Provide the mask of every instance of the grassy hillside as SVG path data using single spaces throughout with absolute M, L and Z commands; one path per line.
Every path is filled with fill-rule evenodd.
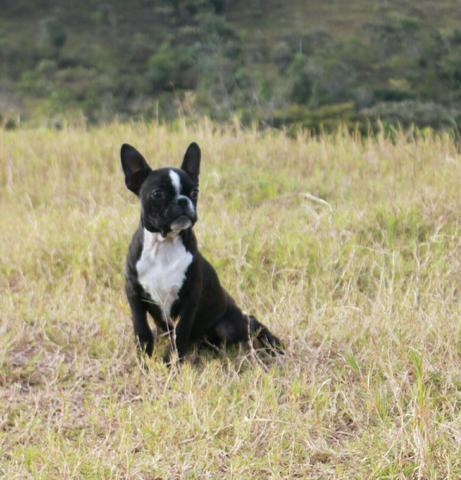
M 329 130 L 341 123 L 366 129 L 381 119 L 390 124 L 429 126 L 438 129 L 456 129 L 461 117 L 461 11 L 456 0 L 412 2 L 407 0 L 334 2 L 262 0 L 136 0 L 131 2 L 86 0 L 82 2 L 56 1 L 3 1 L 0 17 L 0 116 L 12 128 L 18 121 L 59 126 L 66 120 L 84 117 L 89 122 L 111 121 L 114 117 L 171 119 L 178 115 L 197 116 L 207 115 L 224 121 L 237 114 L 246 123 L 257 122 L 263 125 L 293 125 L 318 130 L 323 126 Z
M 394 143 L 381 136 L 366 141 L 342 134 L 317 138 L 243 130 L 237 125 L 224 129 L 206 122 L 193 127 L 117 124 L 95 129 L 32 130 L 0 131 L 0 476 L 7 478 L 149 478 L 153 479 L 356 478 L 460 478 L 461 316 L 460 154 L 449 136 L 396 137 Z M 123 285 L 124 254 L 138 219 L 138 201 L 124 188 L 117 148 L 124 140 L 136 145 L 156 165 L 177 165 L 188 142 L 198 140 L 204 155 L 197 235 L 203 250 L 219 271 L 222 281 L 246 310 L 253 312 L 286 342 L 287 355 L 271 362 L 246 349 L 201 357 L 194 352 L 180 369 L 167 370 L 160 360 L 165 343 L 161 341 L 147 373 L 138 367 Z

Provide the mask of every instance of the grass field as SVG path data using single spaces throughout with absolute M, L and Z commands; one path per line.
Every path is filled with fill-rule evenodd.
M 0 477 L 11 479 L 115 478 L 146 479 L 346 479 L 461 478 L 461 157 L 449 136 L 397 134 L 393 142 L 383 137 L 363 140 L 344 134 L 314 138 L 304 135 L 289 139 L 283 132 L 258 133 L 235 126 L 221 129 L 207 122 L 195 126 L 113 125 L 92 129 L 0 131 Z M 199 142 L 203 155 L 199 222 L 196 229 L 202 250 L 216 266 L 223 282 L 243 308 L 255 314 L 285 341 L 286 356 L 270 361 L 245 348 L 202 357 L 193 352 L 182 368 L 169 370 L 160 362 L 165 344 L 162 340 L 146 373 L 138 365 L 123 284 L 124 255 L 138 219 L 137 199 L 125 189 L 119 161 L 119 146 L 126 141 L 136 146 L 154 165 L 178 165 L 189 141 Z

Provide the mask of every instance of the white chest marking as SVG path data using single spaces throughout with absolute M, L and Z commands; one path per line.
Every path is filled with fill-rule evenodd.
M 136 264 L 139 282 L 155 303 L 161 308 L 165 321 L 170 321 L 170 316 L 171 306 L 178 297 L 178 293 L 182 286 L 185 279 L 186 272 L 193 258 L 192 254 L 186 250 L 179 236 L 163 237 L 158 233 L 152 233 L 144 229 L 144 238 L 143 249 L 140 258 Z

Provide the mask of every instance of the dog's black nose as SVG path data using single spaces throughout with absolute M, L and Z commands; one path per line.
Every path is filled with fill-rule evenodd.
M 179 198 L 177 201 L 178 206 L 185 208 L 188 206 L 188 200 L 185 198 Z

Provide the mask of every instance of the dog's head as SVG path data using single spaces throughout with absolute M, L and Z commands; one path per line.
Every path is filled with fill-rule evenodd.
M 141 220 L 143 227 L 152 232 L 159 232 L 164 236 L 171 232 L 178 233 L 193 226 L 197 220 L 198 183 L 199 179 L 201 151 L 197 143 L 191 143 L 186 152 L 180 169 L 176 168 L 163 168 L 152 170 L 142 155 L 133 147 L 124 143 L 121 148 L 121 161 L 125 177 L 126 186 L 140 198 L 141 204 Z

